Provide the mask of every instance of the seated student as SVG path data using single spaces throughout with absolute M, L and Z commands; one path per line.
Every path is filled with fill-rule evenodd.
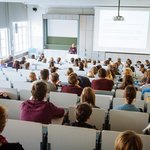
M 68 76 L 75 71 L 72 70 L 74 69 L 70 67 L 69 67 L 67 70 L 66 75 Z
M 29 79 L 27 79 L 27 82 L 32 82 L 37 80 L 36 74 L 34 72 L 30 72 L 29 77 Z
M 23 145 L 21 145 L 18 143 L 9 143 L 6 139 L 6 138 L 1 135 L 1 134 L 4 129 L 7 122 L 7 117 L 8 115 L 6 109 L 2 106 L 0 104 L 0 150 L 24 150 L 22 146 Z
M 59 74 L 55 72 L 53 73 L 51 73 L 51 82 L 56 88 L 57 90 L 59 85 L 60 85 L 61 81 L 59 81 Z
M 62 86 L 61 91 L 62 92 L 69 93 L 73 93 L 78 95 L 79 97 L 81 94 L 83 89 L 79 86 L 79 82 L 77 76 L 78 75 L 76 75 L 73 73 L 69 75 L 68 80 L 69 85 L 66 85 Z
M 115 142 L 114 149 L 117 150 L 142 150 L 143 146 L 143 145 L 142 141 L 140 137 L 137 133 L 133 131 L 128 130 L 126 131 L 125 131 L 119 134 L 116 139 Z
M 113 87 L 114 83 L 112 80 L 105 79 L 106 75 L 106 70 L 103 68 L 102 68 L 98 70 L 98 75 L 99 79 L 96 79 L 92 81 L 91 87 L 95 90 L 104 90 L 111 91 Z
M 30 63 L 28 62 L 27 61 L 24 65 L 24 69 L 27 70 L 31 69 L 30 68 Z
M 85 102 L 89 104 L 94 108 L 98 108 L 95 104 L 95 95 L 94 90 L 90 87 L 85 87 L 82 92 L 80 100 L 81 103 Z
M 9 56 L 9 59 L 5 62 L 7 65 L 7 67 L 13 67 L 13 62 L 14 60 L 13 56 Z
M 47 86 L 44 82 L 40 81 L 37 81 L 32 87 L 31 94 L 32 92 L 32 96 L 31 100 L 24 101 L 22 104 L 21 109 L 20 119 L 23 120 L 28 121 L 39 122 L 45 124 L 50 124 L 52 119 L 55 118 L 62 117 L 64 114 L 64 110 L 63 108 L 59 108 L 55 106 L 55 105 L 50 102 L 45 101 L 46 96 L 47 92 Z
M 80 62 L 79 65 L 79 71 L 84 71 L 84 66 L 83 62 Z
M 141 87 L 142 91 L 142 95 L 144 96 L 145 92 L 150 92 L 150 78 L 147 78 L 146 84 L 145 84 Z
M 134 111 L 140 111 L 140 109 L 136 108 L 134 104 L 133 105 L 134 100 L 136 97 L 136 90 L 134 86 L 132 85 L 128 85 L 125 89 L 125 94 L 124 92 L 125 96 L 125 104 L 121 105 L 115 107 L 114 109 L 119 110 Z
M 78 104 L 76 108 L 76 121 L 69 124 L 72 126 L 81 127 L 87 128 L 91 128 L 96 129 L 96 127 L 87 123 L 87 122 L 90 117 L 92 113 L 92 107 L 87 103 L 80 103 L 82 104 Z

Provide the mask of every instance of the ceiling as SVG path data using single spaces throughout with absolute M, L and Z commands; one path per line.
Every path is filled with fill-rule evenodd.
M 78 7 L 83 8 L 91 8 L 97 6 L 117 6 L 118 4 L 118 0 L 0 0 L 0 2 L 18 2 L 23 3 L 29 5 L 34 5 L 44 7 L 70 7 L 74 8 Z M 146 7 L 150 7 L 150 0 L 121 0 L 121 6 L 129 6 Z

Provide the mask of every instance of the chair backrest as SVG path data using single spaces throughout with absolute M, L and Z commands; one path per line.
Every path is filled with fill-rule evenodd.
M 13 99 L 17 100 L 18 98 L 18 96 L 17 89 L 11 88 L 1 88 L 0 86 L 0 92 L 6 92 L 8 96 L 12 99 Z
M 0 99 L 0 105 L 2 105 L 6 107 L 8 111 L 8 118 L 11 119 L 18 119 L 18 121 L 20 117 L 21 103 L 23 102 L 16 100 L 4 99 Z
M 133 130 L 137 132 L 138 133 L 142 133 L 142 130 L 147 126 L 149 118 L 149 114 L 148 113 L 136 112 L 127 111 L 117 110 L 110 110 L 109 118 L 110 128 L 112 130 L 116 131 Z
M 50 149 L 53 150 L 91 150 L 95 149 L 96 134 L 96 130 L 92 129 L 83 128 L 67 126 L 57 125 L 50 124 L 49 126 L 48 124 L 48 143 L 50 143 Z
M 147 111 L 150 115 L 150 102 L 148 102 L 147 105 Z
M 22 89 L 31 90 L 32 86 L 32 83 L 28 82 L 17 81 L 13 81 L 15 82 L 12 82 L 13 86 L 13 88 L 15 88 L 19 91 Z
M 94 108 L 92 109 L 92 113 L 88 121 L 89 124 L 94 125 L 95 125 L 98 130 L 102 130 L 103 128 L 104 123 L 105 125 L 105 121 L 106 113 L 104 109 Z M 76 110 L 75 106 L 70 106 L 69 109 L 69 119 L 72 123 L 73 122 L 76 120 L 75 114 L 75 110 Z
M 9 81 L 0 81 L 0 88 L 11 88 L 11 82 Z
M 101 142 L 102 140 L 101 145 L 101 150 L 114 150 L 114 146 L 115 140 L 119 133 L 120 133 L 122 132 L 114 131 L 103 130 L 102 133 L 102 135 Z M 150 146 L 150 142 L 148 141 L 150 141 L 150 137 L 149 135 L 145 135 L 139 134 L 139 136 L 140 136 L 143 143 L 143 149 L 141 150 L 148 150 Z
M 94 90 L 95 92 L 95 94 L 107 95 L 111 95 L 114 96 L 115 91 L 112 90 L 112 91 L 99 90 Z
M 56 92 L 50 92 L 50 102 L 51 102 L 57 106 L 60 107 L 67 108 L 71 105 L 75 105 L 77 102 L 77 98 L 78 100 L 77 94 L 68 93 Z
M 114 98 L 113 101 L 113 108 L 118 105 L 120 105 L 124 104 L 125 100 L 125 98 Z M 142 100 L 135 100 L 134 104 L 137 108 L 141 108 L 144 112 L 145 105 L 145 102 Z
M 95 95 L 96 99 L 96 103 L 95 101 L 97 107 L 98 106 L 99 107 L 107 110 L 111 108 L 110 107 L 112 100 L 113 96 L 111 95 L 101 95 L 97 94 Z
M 2 134 L 7 138 L 10 143 L 13 142 L 18 142 L 22 145 L 25 150 L 41 150 L 40 147 L 40 145 L 42 141 L 42 124 L 38 123 L 25 121 L 17 120 L 13 120 L 9 119 L 4 130 Z
M 124 90 L 120 89 L 117 89 L 115 95 L 116 98 L 123 98 L 124 96 Z M 136 99 L 141 100 L 142 97 L 140 96 L 142 96 L 141 91 L 136 91 Z
M 27 100 L 32 96 L 31 91 L 32 90 L 21 89 L 19 93 L 20 93 L 20 100 L 23 101 Z

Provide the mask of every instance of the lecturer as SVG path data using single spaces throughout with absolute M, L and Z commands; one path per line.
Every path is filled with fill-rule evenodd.
M 77 54 L 77 49 L 75 45 L 75 43 L 72 43 L 71 47 L 69 49 L 69 54 Z

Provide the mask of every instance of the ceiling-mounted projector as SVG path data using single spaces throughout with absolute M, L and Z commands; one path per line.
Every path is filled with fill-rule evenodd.
M 118 0 L 118 15 L 113 17 L 113 20 L 116 21 L 124 21 L 124 17 L 122 16 L 120 16 L 120 0 Z
M 115 21 L 124 21 L 124 17 L 122 16 L 114 16 L 113 19 Z

